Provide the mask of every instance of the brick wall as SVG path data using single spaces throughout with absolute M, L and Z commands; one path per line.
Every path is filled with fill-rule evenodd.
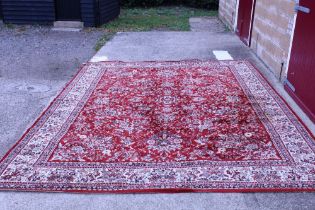
M 256 53 L 278 77 L 283 68 L 282 77 L 286 76 L 287 62 L 289 52 L 291 36 L 292 36 L 293 32 L 295 12 L 294 10 L 295 0 L 256 0 L 253 28 L 252 30 L 251 47 Z M 236 12 L 238 0 L 220 0 L 219 13 L 219 18 L 229 26 L 232 30 L 234 25 L 237 12 Z
M 237 0 L 220 0 L 219 5 L 219 16 L 222 21 L 231 29 L 233 29 L 235 21 L 236 15 Z
M 257 0 L 256 4 L 254 22 L 253 27 L 251 43 L 251 47 L 256 53 L 270 68 L 278 77 L 279 77 L 283 62 L 283 76 L 285 76 L 285 70 L 287 66 L 287 61 L 290 45 L 291 36 L 293 32 L 294 17 L 295 15 L 294 9 L 295 1 L 293 0 Z

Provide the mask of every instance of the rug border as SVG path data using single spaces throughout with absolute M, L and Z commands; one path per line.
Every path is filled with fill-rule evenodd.
M 300 117 L 293 109 L 280 93 L 279 93 L 267 78 L 257 67 L 254 63 L 248 60 L 238 60 L 240 61 L 244 61 L 249 63 L 254 68 L 256 72 L 258 72 L 261 77 L 266 81 L 269 86 L 280 98 L 294 115 L 298 120 L 300 124 L 301 123 L 308 133 L 313 139 L 315 142 L 315 136 L 304 122 Z M 292 98 L 288 93 L 288 96 Z M 303 109 L 302 111 L 304 112 Z M 296 103 L 295 101 L 294 103 Z
M 266 193 L 271 192 L 275 193 L 290 192 L 315 192 L 315 188 L 309 189 L 311 188 L 269 188 L 235 189 L 199 189 L 181 188 L 149 189 L 145 189 L 137 190 L 139 189 L 127 190 L 115 190 L 117 191 L 104 190 L 46 190 L 26 188 L 27 189 L 9 189 L 1 188 L 0 192 L 35 192 L 58 193 L 66 193 L 89 194 L 98 194 L 102 193 L 115 194 L 128 194 L 137 193 L 142 194 L 165 193 L 205 193 L 209 192 L 216 193 L 214 192 L 223 193 Z M 30 123 L 30 126 L 23 133 L 23 134 L 19 139 L 5 154 L 0 160 L 0 165 L 19 144 L 25 137 L 34 127 L 38 122 L 47 112 L 51 107 L 68 87 L 78 76 L 83 70 L 85 66 L 94 64 L 95 62 L 87 62 L 82 64 L 78 67 L 76 72 L 73 76 L 64 86 L 58 93 L 54 98 L 43 110 L 33 123 Z M 286 106 L 311 137 L 315 140 L 315 136 L 297 114 L 289 104 L 279 92 L 275 88 L 267 78 L 257 67 L 252 61 L 243 59 L 238 59 L 236 60 L 232 60 L 232 62 L 243 62 L 250 65 L 262 78 L 266 83 L 276 94 L 284 103 Z M 185 60 L 159 61 L 116 61 L 118 60 L 96 62 L 97 63 L 158 63 L 163 62 L 167 63 L 186 62 L 206 62 L 227 63 L 228 66 L 228 60 L 224 61 L 220 61 L 213 59 L 202 60 L 200 59 L 183 59 Z
M 260 188 L 244 189 L 200 189 L 180 188 L 176 188 L 155 189 L 151 189 L 133 190 L 117 190 L 113 191 L 107 190 L 43 190 L 21 189 L 1 189 L 0 192 L 13 192 L 46 193 L 62 193 L 85 194 L 157 194 L 157 193 L 161 194 L 184 193 L 314 193 L 315 189 L 305 188 L 306 189 L 296 188 L 291 188 L 283 189 L 285 188 L 280 189 L 274 188 L 264 189 Z

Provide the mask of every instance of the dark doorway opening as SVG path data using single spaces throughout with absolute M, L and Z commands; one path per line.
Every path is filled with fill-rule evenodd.
M 55 0 L 56 16 L 56 20 L 61 21 L 81 21 L 81 9 L 80 0 Z
M 0 0 L 0 20 L 4 19 L 3 18 L 2 9 L 2 1 Z

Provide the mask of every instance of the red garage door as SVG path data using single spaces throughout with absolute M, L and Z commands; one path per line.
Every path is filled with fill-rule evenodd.
M 288 92 L 301 107 L 309 116 L 311 120 L 315 122 L 315 29 L 314 25 L 315 17 L 315 0 L 300 0 L 300 5 L 298 13 L 292 48 L 291 54 L 291 58 L 289 64 L 289 69 L 287 77 L 287 81 L 285 87 Z
M 239 0 L 239 4 L 238 15 L 237 25 L 236 32 L 240 38 L 246 45 L 250 45 L 251 27 L 252 23 L 252 19 L 254 11 L 255 0 Z

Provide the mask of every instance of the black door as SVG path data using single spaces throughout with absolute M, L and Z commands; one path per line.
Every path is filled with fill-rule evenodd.
M 80 21 L 81 19 L 81 11 L 80 0 L 55 0 L 56 8 L 56 20 L 63 21 Z
M 3 18 L 2 9 L 2 1 L 0 0 L 0 20 L 4 19 Z

